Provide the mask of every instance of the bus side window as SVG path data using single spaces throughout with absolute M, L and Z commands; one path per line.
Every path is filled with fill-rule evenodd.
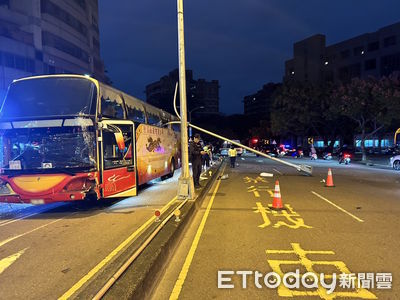
M 120 96 L 117 94 L 109 90 L 104 89 L 102 90 L 101 103 L 101 115 L 110 118 L 120 119 L 124 119 L 124 113 L 123 102 Z
M 145 115 L 143 109 L 138 108 L 127 104 L 127 107 L 128 119 L 134 121 L 134 122 L 145 123 Z
M 172 129 L 176 132 L 180 132 L 181 129 L 180 124 L 172 124 Z
M 150 112 L 147 113 L 148 119 L 148 123 L 149 125 L 160 126 L 161 124 L 161 120 L 159 116 Z

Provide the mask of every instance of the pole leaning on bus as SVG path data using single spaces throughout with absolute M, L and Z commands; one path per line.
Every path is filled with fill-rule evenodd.
M 193 180 L 190 173 L 189 166 L 188 147 L 187 114 L 186 84 L 185 50 L 184 37 L 184 29 L 183 6 L 183 0 L 177 0 L 177 10 L 178 32 L 178 42 L 179 64 L 179 81 L 180 103 L 181 129 L 181 144 L 182 166 L 181 175 L 178 182 L 178 198 L 183 199 L 193 199 L 195 195 Z

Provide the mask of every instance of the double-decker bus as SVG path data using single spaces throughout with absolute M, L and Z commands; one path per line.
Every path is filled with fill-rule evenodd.
M 180 168 L 180 145 L 179 132 L 166 123 L 176 119 L 168 113 L 102 83 L 88 76 L 62 75 L 35 76 L 16 80 L 10 85 L 0 111 L 0 202 L 41 204 L 62 201 L 102 199 L 106 198 L 136 196 L 138 186 L 155 178 L 172 176 L 176 168 Z

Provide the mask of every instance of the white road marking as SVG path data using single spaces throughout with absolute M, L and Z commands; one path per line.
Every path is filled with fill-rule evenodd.
M 278 170 L 274 168 L 273 169 L 274 171 L 281 175 L 283 175 L 283 173 Z
M 43 225 L 26 232 L 15 236 L 7 239 L 0 242 L 0 247 L 1 247 L 8 243 L 26 235 L 36 231 L 47 226 L 55 223 L 59 221 L 64 219 L 66 217 L 64 217 L 45 224 Z M 71 214 L 72 215 L 76 213 Z
M 324 197 L 313 191 L 311 191 L 311 193 L 323 200 L 335 207 L 341 211 L 347 214 L 353 218 L 360 222 L 364 222 L 363 220 L 359 218 L 342 208 L 329 200 Z
M 65 205 L 65 203 L 55 203 L 55 205 L 51 205 L 53 204 L 48 205 L 42 209 L 38 209 L 38 210 L 34 212 L 29 214 L 23 215 L 17 218 L 9 220 L 4 220 L 0 222 L 0 227 L 3 226 L 8 225 L 21 220 L 31 217 L 35 215 L 40 214 L 55 208 Z

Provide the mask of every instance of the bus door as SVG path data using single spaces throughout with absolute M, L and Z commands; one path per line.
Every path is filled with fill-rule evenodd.
M 107 120 L 102 121 L 101 146 L 100 156 L 102 161 L 102 197 L 124 197 L 135 196 L 137 191 L 136 176 L 136 168 L 135 164 L 136 160 L 135 153 L 135 132 L 134 123 L 131 121 L 120 121 Z

